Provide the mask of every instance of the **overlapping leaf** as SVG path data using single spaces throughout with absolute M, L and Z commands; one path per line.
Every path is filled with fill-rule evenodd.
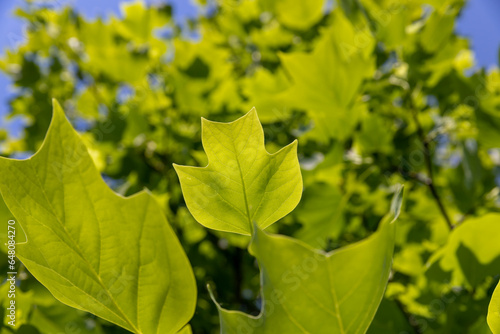
M 475 287 L 483 282 L 486 277 L 496 275 L 500 273 L 499 265 L 500 263 L 500 244 L 495 240 L 500 240 L 500 215 L 491 213 L 484 216 L 468 220 L 458 227 L 452 232 L 446 245 L 440 250 L 433 255 L 429 262 L 429 269 L 427 274 L 433 277 L 434 273 L 439 273 L 437 265 L 442 271 L 451 273 L 452 284 L 461 286 L 465 284 Z
M 97 315 L 135 333 L 175 333 L 187 324 L 194 312 L 196 293 L 194 277 L 188 260 L 172 229 L 164 217 L 159 206 L 146 191 L 129 198 L 120 197 L 109 189 L 97 171 L 82 141 L 66 119 L 60 106 L 54 102 L 54 113 L 50 128 L 41 149 L 30 159 L 23 161 L 0 158 L 0 190 L 8 207 L 26 232 L 27 243 L 17 245 L 17 255 L 34 276 L 51 291 L 54 296 L 65 304 Z
M 269 154 L 264 148 L 264 133 L 255 109 L 233 122 L 227 124 L 202 120 L 202 142 L 210 163 L 205 167 L 192 167 L 175 165 L 180 181 L 186 203 L 191 213 L 200 224 L 213 229 L 250 235 L 254 222 L 259 228 L 264 229 L 293 210 L 300 200 L 302 191 L 302 180 L 297 155 L 297 141 L 292 143 L 274 154 Z
M 403 189 L 399 189 L 394 198 L 391 211 L 381 223 L 378 231 L 365 240 L 327 254 L 317 251 L 298 241 L 287 237 L 267 234 L 257 228 L 249 250 L 258 260 L 260 265 L 263 302 L 261 314 L 255 317 L 239 312 L 226 310 L 218 305 L 221 322 L 221 334 L 254 333 L 264 334 L 273 333 L 310 333 L 314 334 L 363 333 L 368 329 L 384 293 L 390 270 L 394 243 L 395 221 L 399 214 Z

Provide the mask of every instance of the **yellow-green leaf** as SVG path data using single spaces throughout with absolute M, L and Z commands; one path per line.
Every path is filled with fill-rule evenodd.
M 500 272 L 498 268 L 500 261 L 500 244 L 495 240 L 500 240 L 500 214 L 492 213 L 480 217 L 469 219 L 452 231 L 446 244 L 443 248 L 433 254 L 428 264 L 429 268 L 428 275 L 433 276 L 438 267 L 444 271 L 451 273 L 452 284 L 458 286 L 467 285 L 475 287 L 482 283 L 486 277 L 495 275 Z
M 27 236 L 27 243 L 17 245 L 17 255 L 30 272 L 60 301 L 72 307 L 92 313 L 135 333 L 175 333 L 185 326 L 193 315 L 196 301 L 196 285 L 189 262 L 174 232 L 162 214 L 162 210 L 148 192 L 142 192 L 128 198 L 117 195 L 106 185 L 93 163 L 82 141 L 66 119 L 60 106 L 55 101 L 53 118 L 47 136 L 40 150 L 30 159 L 22 161 L 0 158 L 0 190 L 7 206 L 22 226 Z M 16 233 L 22 233 L 19 227 Z
M 194 218 L 201 224 L 212 229 L 250 235 L 254 223 L 261 229 L 266 228 L 293 210 L 300 200 L 302 191 L 302 180 L 297 155 L 297 141 L 270 155 L 264 148 L 264 133 L 255 109 L 252 109 L 248 114 L 233 122 L 229 123 L 219 123 L 202 119 L 202 142 L 210 163 L 205 167 L 192 167 L 175 165 L 180 181 L 186 204 Z
M 492 330 L 493 334 L 499 334 L 500 332 L 500 283 L 495 290 L 492 297 L 490 305 L 489 304 L 488 316 L 487 320 L 491 330 Z
M 325 0 L 310 0 L 306 1 L 286 0 L 275 0 L 275 11 L 278 21 L 284 25 L 293 29 L 306 30 L 321 20 L 324 14 Z
M 264 334 L 285 333 L 336 334 L 365 333 L 373 318 L 382 299 L 389 276 L 394 245 L 395 221 L 399 214 L 402 197 L 402 187 L 394 197 L 391 213 L 387 215 L 381 223 L 378 231 L 365 240 L 327 254 L 313 249 L 301 242 L 285 236 L 269 235 L 257 228 L 250 247 L 250 252 L 258 259 L 261 270 L 261 279 L 263 302 L 261 314 L 255 317 L 236 311 L 230 311 L 218 306 L 221 320 L 221 334 L 254 333 Z
M 365 30 L 358 31 L 338 9 L 332 13 L 332 25 L 324 31 L 319 41 L 311 53 L 298 52 L 283 54 L 280 57 L 284 67 L 290 75 L 293 84 L 285 93 L 288 104 L 307 111 L 314 122 L 315 130 L 310 136 L 325 141 L 331 138 L 345 139 L 350 136 L 358 121 L 364 108 L 358 91 L 364 79 L 371 76 L 374 70 L 374 59 L 371 53 L 375 45 L 373 37 Z

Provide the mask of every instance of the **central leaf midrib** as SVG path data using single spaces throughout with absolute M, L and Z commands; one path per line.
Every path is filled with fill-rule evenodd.
M 326 268 L 328 276 L 328 280 L 330 285 L 330 290 L 332 298 L 334 303 L 335 309 L 335 313 L 337 317 L 339 328 L 342 334 L 346 333 L 343 322 L 342 316 L 340 312 L 340 306 L 335 289 L 335 285 L 333 280 L 333 276 L 331 272 L 331 267 L 330 263 L 327 262 L 327 268 Z
M 249 226 L 249 231 L 251 232 L 253 228 L 250 212 L 248 202 L 245 183 L 241 167 L 239 160 L 239 156 L 234 142 L 234 137 L 232 141 L 233 150 L 235 155 L 235 156 L 241 181 L 243 195 L 244 197 L 245 208 Z

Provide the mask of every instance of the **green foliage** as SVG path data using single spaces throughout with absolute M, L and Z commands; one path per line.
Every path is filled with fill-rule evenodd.
M 394 198 L 392 211 L 384 220 L 378 230 L 366 240 L 326 254 L 313 249 L 302 243 L 287 237 L 275 235 L 269 235 L 257 228 L 254 234 L 249 250 L 258 259 L 261 270 L 261 278 L 263 301 L 262 312 L 257 318 L 239 312 L 229 311 L 219 306 L 219 312 L 221 319 L 221 333 L 351 333 L 366 332 L 382 299 L 386 284 L 389 275 L 394 243 L 394 222 L 399 214 L 403 189 L 399 189 Z
M 315 0 L 304 2 L 298 2 L 291 0 L 273 0 L 268 4 L 264 4 L 265 0 L 261 0 L 263 6 L 269 6 L 269 8 L 276 16 L 279 22 L 285 26 L 293 29 L 304 30 L 309 28 L 319 21 L 320 21 L 323 15 L 323 11 L 325 2 L 324 0 Z
M 186 204 L 194 218 L 204 226 L 218 230 L 251 235 L 254 223 L 263 230 L 293 210 L 299 201 L 302 193 L 302 180 L 296 152 L 297 141 L 273 154 L 269 154 L 264 147 L 264 133 L 254 108 L 243 117 L 229 124 L 218 123 L 203 120 L 202 133 L 202 140 L 209 163 L 207 167 L 201 168 L 197 167 L 175 166 L 179 177 Z
M 151 202 L 145 197 L 154 196 L 160 207 L 154 215 L 169 230 L 161 215 L 165 214 L 191 263 L 198 290 L 195 315 L 189 320 L 193 333 L 218 333 L 220 321 L 205 284 L 216 286 L 217 298 L 225 309 L 241 311 L 230 317 L 254 324 L 264 316 L 266 326 L 290 325 L 270 314 L 261 301 L 269 299 L 265 280 L 261 291 L 258 262 L 270 276 L 271 270 L 265 260 L 284 270 L 285 260 L 275 265 L 280 254 L 259 254 L 258 247 L 272 247 L 276 241 L 301 250 L 301 254 L 341 254 L 344 250 L 380 237 L 382 217 L 389 211 L 391 195 L 397 184 L 405 184 L 405 202 L 395 230 L 393 264 L 384 297 L 367 333 L 391 334 L 406 332 L 489 334 L 494 328 L 494 305 L 487 322 L 488 307 L 499 299 L 492 296 L 499 279 L 498 218 L 500 211 L 500 71 L 477 69 L 469 40 L 455 32 L 455 22 L 465 4 L 465 0 L 337 0 L 331 8 L 326 1 L 256 0 L 226 0 L 214 2 L 199 1 L 202 15 L 183 24 L 176 22 L 168 5 L 148 6 L 136 2 L 123 5 L 122 15 L 90 21 L 71 8 L 51 8 L 27 0 L 16 12 L 29 25 L 24 40 L 1 56 L 0 68 L 10 79 L 15 88 L 9 101 L 10 119 L 27 124 L 20 138 L 0 128 L 0 152 L 7 157 L 30 156 L 40 148 L 50 123 L 52 97 L 60 101 L 70 122 L 77 129 L 94 163 L 86 162 L 104 190 L 99 172 L 116 193 L 129 197 L 147 188 L 151 191 L 125 200 Z M 289 190 L 293 199 L 271 219 L 267 217 L 287 195 L 278 191 L 264 201 L 266 208 L 257 224 L 266 230 L 247 253 L 252 228 L 247 214 L 231 214 L 238 229 L 221 228 L 220 221 L 205 228 L 208 213 L 228 221 L 230 217 L 213 191 L 182 190 L 173 163 L 185 166 L 176 168 L 200 173 L 215 164 L 209 155 L 221 153 L 207 148 L 199 117 L 221 122 L 236 120 L 255 106 L 259 113 L 259 144 L 251 154 L 266 156 L 266 162 L 278 161 L 287 151 L 296 171 L 284 177 L 289 187 L 302 181 L 303 189 L 299 205 L 300 191 Z M 83 311 L 70 308 L 53 297 L 38 280 L 29 263 L 18 265 L 19 313 L 23 328 L 13 329 L 2 323 L 0 331 L 22 333 L 33 330 L 45 334 L 67 331 L 68 321 L 78 333 L 124 333 L 116 325 Z M 255 197 L 266 187 L 275 190 L 268 166 L 257 180 L 259 186 L 247 193 L 236 187 L 241 177 L 234 167 L 237 144 L 212 177 L 209 185 L 223 187 L 224 197 L 244 213 L 257 208 L 244 205 L 243 194 Z M 9 207 L 0 205 L 2 224 L 24 212 L 1 190 Z M 77 154 L 70 153 L 58 141 L 49 154 L 70 160 L 55 165 L 67 166 Z M 91 211 L 72 213 L 89 222 L 81 232 L 94 237 Z M 155 276 L 153 291 L 164 287 L 161 276 L 171 271 L 161 268 Z M 29 168 L 41 153 L 26 162 L 8 161 L 11 168 Z M 6 272 L 6 249 L 1 249 L 0 272 Z M 124 209 L 132 219 L 141 211 L 132 205 Z M 189 310 L 175 328 L 180 329 L 191 317 L 193 309 Z M 71 187 L 81 185 L 80 176 L 66 179 Z M 235 130 L 235 138 L 251 138 L 248 132 Z M 20 186 L 37 177 L 32 173 L 22 177 Z M 192 208 L 195 200 L 207 210 L 198 213 Z M 9 301 L 0 293 L 0 314 Z M 13 181 L 10 175 L 0 174 L 0 184 Z M 72 195 L 76 205 L 88 197 Z M 227 126 L 214 122 L 203 122 L 216 128 Z M 132 251 L 126 244 L 119 244 L 127 255 Z M 325 288 L 310 282 L 308 290 Z M 240 166 L 257 173 L 246 161 Z M 229 149 L 232 141 L 225 137 L 223 142 Z M 226 181 L 237 189 L 236 193 L 227 188 Z M 338 275 L 353 275 L 350 269 Z M 43 212 L 43 223 L 51 212 Z M 54 201 L 62 194 L 54 191 Z M 16 182 L 9 186 L 20 191 Z M 48 241 L 38 247 L 51 247 Z M 116 238 L 126 231 L 116 231 Z
M 500 331 L 500 288 L 498 287 L 497 287 L 492 297 L 492 299 L 491 303 L 489 307 L 488 318 L 488 323 L 493 333 L 494 334 L 498 334 Z
M 308 111 L 315 125 L 314 135 L 319 140 L 327 140 L 331 138 L 345 139 L 350 135 L 357 124 L 363 111 L 363 105 L 357 93 L 362 82 L 365 78 L 373 75 L 374 67 L 374 59 L 372 53 L 374 41 L 365 30 L 357 32 L 340 11 L 335 11 L 332 15 L 332 24 L 321 35 L 317 44 L 311 53 L 298 52 L 289 54 L 284 54 L 280 57 L 283 65 L 289 74 L 293 83 L 289 89 L 284 93 L 289 104 Z M 362 48 L 352 43 L 362 38 L 363 42 Z M 342 81 L 342 85 L 337 84 Z
M 139 193 L 129 198 L 124 198 L 112 192 L 104 182 L 96 169 L 84 145 L 66 119 L 60 106 L 54 101 L 54 114 L 46 139 L 37 153 L 30 160 L 20 161 L 0 158 L 0 171 L 3 176 L 0 185 L 0 190 L 8 207 L 17 219 L 26 234 L 27 242 L 17 245 L 17 256 L 36 278 L 60 301 L 75 308 L 95 314 L 135 333 L 175 333 L 187 323 L 194 312 L 196 293 L 194 278 L 189 262 L 176 237 L 151 195 L 145 192 Z
M 496 276 L 500 262 L 500 245 L 489 241 L 494 240 L 499 240 L 500 236 L 500 214 L 488 214 L 479 218 L 471 219 L 455 229 L 450 235 L 446 244 L 438 251 L 433 256 L 429 261 L 431 272 L 437 264 L 443 272 L 451 272 L 451 284 L 458 286 L 468 286 L 475 288 L 484 282 L 487 277 Z

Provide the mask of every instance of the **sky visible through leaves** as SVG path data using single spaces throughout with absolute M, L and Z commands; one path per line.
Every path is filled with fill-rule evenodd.
M 472 48 L 475 53 L 477 65 L 488 68 L 498 63 L 498 46 L 500 42 L 500 23 L 495 14 L 500 12 L 500 3 L 495 0 L 474 0 L 469 2 L 463 15 L 457 21 L 457 31 L 465 36 L 470 37 L 473 42 Z M 7 33 L 0 35 L 0 50 L 13 47 L 18 41 L 22 40 L 23 23 L 20 19 L 13 17 L 12 10 L 22 2 L 18 0 L 1 0 L 0 5 L 0 30 Z M 71 3 L 79 11 L 89 18 L 119 13 L 119 3 L 128 1 L 120 0 L 109 0 L 104 2 L 99 0 L 53 0 L 57 4 L 64 4 Z M 18 118 L 5 123 L 4 117 L 8 113 L 7 100 L 11 94 L 9 79 L 4 74 L 0 72 L 0 129 L 7 128 L 13 136 L 20 136 L 24 121 Z M 174 15 L 176 20 L 183 21 L 191 17 L 198 15 L 199 11 L 191 0 L 169 0 L 174 6 Z M 155 0 L 148 0 L 147 2 L 155 2 Z
M 7 76 L 6 85 L 16 87 L 0 96 L 6 103 L 0 135 L 0 221 L 18 220 L 24 231 L 18 253 L 23 276 L 19 275 L 19 320 L 45 334 L 64 332 L 69 319 L 74 319 L 82 334 L 121 334 L 119 327 L 141 334 L 189 334 L 188 320 L 194 334 L 239 333 L 383 334 L 424 333 L 500 334 L 500 112 L 500 70 L 498 66 L 497 0 L 233 0 L 184 0 L 177 11 L 165 0 L 138 0 L 124 3 L 71 0 L 14 0 L 12 7 L 29 27 L 23 35 L 5 28 L 3 36 L 11 47 L 0 59 L 0 68 Z M 0 313 L 4 312 L 9 299 L 0 295 Z M 24 124 L 12 124 L 12 119 L 26 119 Z M 43 320 L 50 319 L 54 325 L 49 330 Z M 485 40 L 489 52 L 479 50 Z M 185 7 L 192 1 L 201 7 Z
M 4 33 L 0 37 L 0 53 L 2 53 L 7 49 L 14 48 L 19 42 L 24 41 L 23 32 L 23 21 L 13 15 L 14 9 L 22 5 L 24 1 L 16 0 L 0 0 L 0 28 Z M 85 17 L 92 19 L 98 17 L 107 17 L 111 14 L 116 15 L 120 15 L 120 3 L 131 2 L 126 0 L 49 0 L 45 3 L 54 3 L 55 6 L 63 6 L 70 3 L 77 11 L 83 13 Z M 21 135 L 23 125 L 23 121 L 18 118 L 11 121 L 7 124 L 4 119 L 8 111 L 7 99 L 12 95 L 9 79 L 2 73 L 0 73 L 0 129 L 8 129 L 12 135 L 17 137 Z M 192 0 L 147 0 L 146 3 L 153 3 L 166 2 L 175 5 L 174 13 L 175 19 L 179 22 L 185 21 L 190 18 L 196 17 L 200 12 Z

